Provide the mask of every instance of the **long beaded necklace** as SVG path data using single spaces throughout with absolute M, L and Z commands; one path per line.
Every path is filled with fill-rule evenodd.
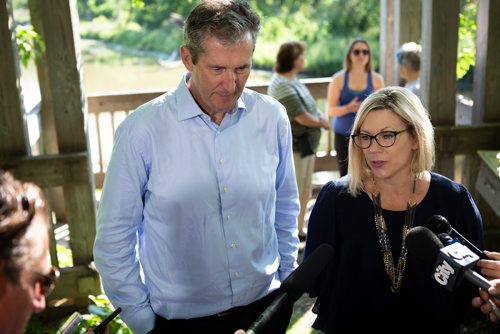
M 398 293 L 401 288 L 403 275 L 405 270 L 407 254 L 407 250 L 405 242 L 406 237 L 409 231 L 413 227 L 416 208 L 416 203 L 413 199 L 416 189 L 416 177 L 414 177 L 413 184 L 412 195 L 411 195 L 407 205 L 407 209 L 405 215 L 405 223 L 403 227 L 401 252 L 396 269 L 394 266 L 393 258 L 388 237 L 386 224 L 382 214 L 380 191 L 377 195 L 372 194 L 374 211 L 375 224 L 383 258 L 384 266 L 391 281 L 391 291 L 394 293 Z

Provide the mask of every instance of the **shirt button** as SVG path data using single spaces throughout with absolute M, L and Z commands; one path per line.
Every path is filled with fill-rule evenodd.
M 224 159 L 222 157 L 219 161 L 220 164 L 222 165 L 224 163 Z
M 239 298 L 241 297 L 237 297 L 236 300 L 237 303 L 239 303 L 241 299 Z
M 240 273 L 239 272 L 235 272 L 234 275 L 237 279 L 240 275 Z
M 227 220 L 230 220 L 231 219 L 231 215 L 229 214 L 226 216 Z
M 228 187 L 226 186 L 224 186 L 223 191 L 226 192 L 228 191 Z
M 236 244 L 234 243 L 233 243 L 229 246 L 233 249 L 236 248 Z

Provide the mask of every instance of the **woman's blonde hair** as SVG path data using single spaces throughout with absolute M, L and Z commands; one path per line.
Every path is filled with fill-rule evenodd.
M 414 150 L 411 165 L 411 172 L 417 175 L 425 171 L 430 171 L 433 167 L 435 158 L 434 135 L 434 130 L 428 112 L 423 106 L 419 98 L 413 92 L 401 87 L 385 87 L 369 95 L 362 103 L 357 113 L 352 130 L 352 134 L 358 134 L 362 124 L 371 111 L 387 109 L 395 113 L 409 129 L 410 134 L 418 141 L 418 148 Z M 353 196 L 357 196 L 364 189 L 363 182 L 371 177 L 371 171 L 365 159 L 362 149 L 358 147 L 350 140 L 348 157 L 349 191 Z

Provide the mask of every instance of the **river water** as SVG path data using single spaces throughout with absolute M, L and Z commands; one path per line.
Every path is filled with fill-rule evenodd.
M 176 54 L 168 55 L 151 52 L 143 52 L 139 50 L 133 50 L 93 40 L 82 39 L 81 46 L 83 61 L 83 73 L 85 94 L 105 93 L 131 91 L 158 90 L 165 90 L 176 87 L 185 72 L 185 68 Z M 21 81 L 25 99 L 25 109 L 30 110 L 40 100 L 40 96 L 35 66 L 31 63 L 28 67 L 21 70 L 22 74 Z M 248 82 L 269 80 L 271 72 L 253 71 Z

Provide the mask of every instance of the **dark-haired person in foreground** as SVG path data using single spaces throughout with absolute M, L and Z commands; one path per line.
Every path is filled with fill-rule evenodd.
M 195 7 L 186 20 L 184 34 L 185 44 L 180 48 L 182 60 L 188 72 L 174 90 L 138 108 L 119 126 L 97 216 L 97 234 L 94 249 L 95 261 L 102 278 L 105 291 L 114 306 L 122 308 L 121 317 L 135 333 L 233 333 L 238 329 L 246 329 L 274 299 L 281 282 L 295 269 L 299 243 L 296 221 L 299 210 L 297 187 L 294 173 L 290 124 L 284 107 L 274 99 L 244 88 L 252 67 L 252 57 L 260 24 L 258 15 L 243 1 L 204 1 Z M 292 305 L 288 306 L 269 332 L 285 333 L 291 315 Z M 144 281 L 139 273 L 142 265 Z
M 53 290 L 59 272 L 50 266 L 48 254 L 49 236 L 49 217 L 45 200 L 42 191 L 36 185 L 29 183 L 22 183 L 14 179 L 11 174 L 0 170 L 0 333 L 17 334 L 23 333 L 33 313 L 38 313 L 45 309 L 46 303 L 46 296 Z
M 322 243 L 329 243 L 334 249 L 334 257 L 317 284 L 314 293 L 318 295 L 315 309 L 319 313 L 313 327 L 328 333 L 459 333 L 459 325 L 466 322 L 474 313 L 481 315 L 469 304 L 472 297 L 477 294 L 477 288 L 465 280 L 451 293 L 432 279 L 433 261 L 425 262 L 408 253 L 405 243 L 406 234 L 413 226 L 424 225 L 431 216 L 438 214 L 446 217 L 453 227 L 478 247 L 482 248 L 483 240 L 481 216 L 468 190 L 462 185 L 431 171 L 434 161 L 434 131 L 427 112 L 416 95 L 401 87 L 387 87 L 372 93 L 361 105 L 354 122 L 349 148 L 349 171 L 347 176 L 326 184 L 321 191 L 311 214 L 305 252 L 305 258 Z

